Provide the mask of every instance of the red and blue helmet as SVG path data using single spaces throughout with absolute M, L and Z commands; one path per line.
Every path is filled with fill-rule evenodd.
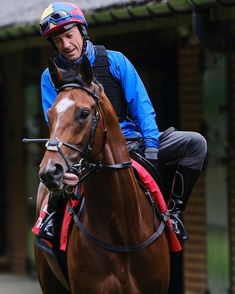
M 69 29 L 75 25 L 83 25 L 86 29 L 88 25 L 85 18 L 83 13 L 78 6 L 72 3 L 66 2 L 54 2 L 48 6 L 44 11 L 41 17 L 40 24 L 40 29 L 41 33 L 45 38 L 49 38 L 55 34 L 65 31 Z

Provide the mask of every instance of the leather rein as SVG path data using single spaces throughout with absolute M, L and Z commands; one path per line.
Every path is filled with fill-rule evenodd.
M 68 171 L 74 173 L 80 177 L 77 186 L 86 179 L 88 175 L 95 171 L 107 170 L 124 169 L 132 167 L 132 161 L 123 162 L 110 165 L 105 165 L 100 162 L 91 163 L 86 161 L 87 156 L 92 149 L 94 138 L 100 115 L 99 98 L 95 91 L 93 92 L 88 88 L 78 83 L 66 83 L 57 91 L 59 92 L 68 87 L 81 89 L 86 92 L 91 96 L 92 96 L 96 103 L 95 113 L 92 119 L 92 125 L 86 141 L 83 146 L 78 146 L 65 142 L 61 141 L 57 138 L 52 139 L 44 138 L 39 138 L 33 139 L 25 138 L 21 141 L 25 143 L 46 143 L 45 146 L 47 150 L 57 152 L 59 153 L 65 162 L 68 168 Z M 154 221 L 154 233 L 141 244 L 127 246 L 109 244 L 99 239 L 91 232 L 84 225 L 80 220 L 83 208 L 84 198 L 78 200 L 81 200 L 80 211 L 77 215 L 77 207 L 69 207 L 69 212 L 72 216 L 75 223 L 79 230 L 94 244 L 108 251 L 119 253 L 135 253 L 143 250 L 150 245 L 160 237 L 166 225 L 169 215 L 167 211 L 164 215 L 160 213 L 148 190 L 147 190 L 139 183 L 152 206 Z M 70 165 L 60 147 L 63 145 L 80 153 L 82 157 L 78 164 Z M 105 145 L 107 134 L 107 129 L 106 129 L 103 120 L 103 146 Z M 69 196 L 74 195 L 72 191 L 74 187 L 66 186 L 65 190 Z M 156 228 L 157 218 L 160 218 L 160 224 Z M 80 194 L 77 198 L 81 198 Z

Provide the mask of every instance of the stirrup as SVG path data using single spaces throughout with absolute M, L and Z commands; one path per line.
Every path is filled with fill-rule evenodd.
M 172 226 L 173 229 L 175 233 L 180 240 L 184 242 L 185 241 L 188 239 L 188 236 L 185 229 L 183 224 L 181 220 L 180 219 L 179 212 L 170 212 L 170 218 Z

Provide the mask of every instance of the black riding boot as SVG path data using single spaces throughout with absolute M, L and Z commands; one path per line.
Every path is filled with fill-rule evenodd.
M 169 207 L 172 226 L 174 231 L 177 235 L 181 241 L 187 241 L 188 237 L 183 224 L 181 220 L 182 212 L 186 207 L 189 197 L 196 182 L 200 174 L 200 170 L 196 170 L 181 166 L 179 166 L 176 172 L 173 180 L 171 196 L 170 203 Z

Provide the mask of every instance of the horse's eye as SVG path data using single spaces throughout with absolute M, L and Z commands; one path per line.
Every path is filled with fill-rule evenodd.
M 80 109 L 77 116 L 79 120 L 80 119 L 83 120 L 87 119 L 90 113 L 89 109 Z

